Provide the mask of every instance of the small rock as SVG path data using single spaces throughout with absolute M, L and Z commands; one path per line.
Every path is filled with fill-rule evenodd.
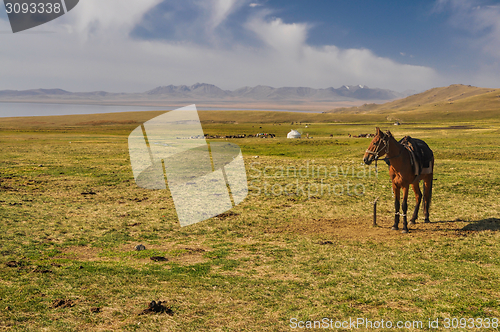
M 144 245 L 140 244 L 135 246 L 135 251 L 139 251 L 146 250 L 146 247 Z

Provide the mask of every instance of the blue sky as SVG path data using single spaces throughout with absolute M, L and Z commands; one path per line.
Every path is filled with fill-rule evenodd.
M 353 0 L 259 0 L 81 0 L 77 7 L 59 19 L 22 33 L 12 34 L 2 5 L 0 9 L 0 89 L 61 88 L 73 91 L 91 91 L 95 90 L 141 92 L 159 85 L 190 85 L 198 82 L 213 83 L 226 90 L 261 84 L 275 86 L 307 86 L 320 88 L 359 84 L 402 91 L 409 89 L 419 91 L 455 83 L 500 88 L 500 1 L 482 0 L 373 1 Z

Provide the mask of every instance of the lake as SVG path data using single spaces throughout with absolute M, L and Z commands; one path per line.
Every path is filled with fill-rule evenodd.
M 103 113 L 126 112 L 144 111 L 163 110 L 168 111 L 179 108 L 179 106 L 166 107 L 136 106 L 116 106 L 94 105 L 61 104 L 29 103 L 14 103 L 0 102 L 0 117 L 17 117 L 40 116 L 66 115 L 79 114 L 94 114 Z M 198 108 L 199 111 L 220 110 L 239 110 L 241 111 L 253 109 L 242 109 L 204 108 Z M 304 112 L 306 111 L 286 110 L 260 110 L 263 111 L 300 112 Z M 319 111 L 310 111 L 306 113 L 322 113 Z

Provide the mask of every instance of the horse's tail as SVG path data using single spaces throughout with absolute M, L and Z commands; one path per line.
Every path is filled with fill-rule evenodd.
M 431 203 L 432 197 L 433 178 L 434 160 L 435 159 L 431 160 L 431 165 L 430 165 L 432 169 L 430 174 L 424 176 L 429 177 L 429 178 L 423 180 L 423 207 L 425 211 L 429 211 Z M 428 194 L 427 191 L 426 185 L 427 183 L 429 187 L 428 190 Z
M 428 208 L 430 209 L 432 198 L 433 181 L 433 177 L 431 177 L 430 182 L 429 195 L 428 204 Z M 424 185 L 425 187 L 425 182 Z
M 434 158 L 432 158 L 431 163 L 431 165 L 430 165 L 432 168 L 430 175 L 429 187 L 428 202 L 426 203 L 427 207 L 427 211 L 430 209 L 432 197 L 433 182 L 434 164 Z M 425 187 L 426 183 L 424 180 L 423 184 L 424 190 L 424 204 L 425 202 Z

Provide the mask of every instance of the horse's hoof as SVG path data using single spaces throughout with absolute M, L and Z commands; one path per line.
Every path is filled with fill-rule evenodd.
M 393 226 L 391 229 L 392 230 L 397 230 L 400 228 L 396 227 Z
M 413 220 L 411 220 L 410 219 L 409 224 L 414 225 L 417 223 Z
M 431 220 L 428 219 L 424 220 L 424 223 L 430 223 L 430 221 Z
M 402 233 L 405 234 L 409 233 L 409 231 L 407 230 L 402 230 Z

